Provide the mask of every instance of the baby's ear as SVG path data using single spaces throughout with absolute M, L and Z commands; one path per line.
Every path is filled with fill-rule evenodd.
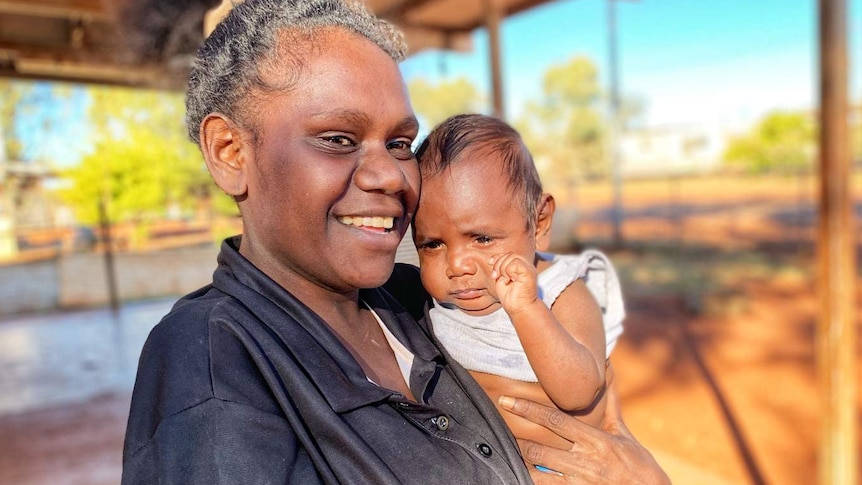
M 250 155 L 249 148 L 241 128 L 225 116 L 219 113 L 211 113 L 202 121 L 200 129 L 200 147 L 208 169 L 216 184 L 220 188 L 227 194 L 235 198 L 241 198 L 247 191 L 247 162 Z
M 537 251 L 547 251 L 550 245 L 550 240 L 553 217 L 555 210 L 555 201 L 552 195 L 546 193 L 542 195 L 538 205 L 538 210 L 535 236 L 536 244 Z

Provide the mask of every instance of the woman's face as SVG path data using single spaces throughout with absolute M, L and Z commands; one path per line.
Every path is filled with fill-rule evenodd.
M 303 49 L 298 81 L 289 89 L 263 95 L 257 114 L 250 115 L 257 137 L 248 178 L 248 196 L 239 203 L 245 227 L 240 252 L 271 277 L 298 296 L 307 296 L 322 289 L 341 293 L 383 284 L 392 271 L 396 249 L 417 206 L 419 190 L 418 168 L 410 147 L 419 129 L 398 66 L 383 50 L 364 38 L 340 29 L 326 29 L 314 34 L 313 47 Z M 269 71 L 268 76 L 284 75 Z

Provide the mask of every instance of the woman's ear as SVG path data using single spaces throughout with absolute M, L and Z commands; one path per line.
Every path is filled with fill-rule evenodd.
M 200 131 L 200 147 L 208 169 L 217 186 L 227 194 L 237 199 L 245 195 L 247 191 L 247 158 L 249 154 L 249 148 L 243 133 L 239 127 L 225 116 L 219 113 L 211 113 L 205 117 L 201 124 Z
M 547 251 L 550 245 L 552 221 L 555 210 L 555 201 L 552 195 L 545 193 L 541 197 L 538 207 L 538 211 L 535 236 L 536 244 L 537 251 Z

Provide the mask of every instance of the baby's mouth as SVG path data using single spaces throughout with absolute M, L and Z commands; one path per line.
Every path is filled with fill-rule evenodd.
M 465 300 L 474 299 L 484 295 L 484 290 L 477 288 L 466 288 L 452 291 L 451 294 L 454 297 L 458 299 Z
M 350 225 L 360 227 L 386 231 L 387 232 L 393 228 L 394 224 L 394 218 L 386 216 L 343 216 L 338 217 L 338 221 L 346 225 Z

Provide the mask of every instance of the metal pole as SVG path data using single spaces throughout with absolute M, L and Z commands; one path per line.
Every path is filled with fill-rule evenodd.
M 855 316 L 856 281 L 855 240 L 850 183 L 852 174 L 848 124 L 847 0 L 819 0 L 820 82 L 820 180 L 817 266 L 820 307 L 817 336 L 818 375 L 821 386 L 821 440 L 818 456 L 818 482 L 824 485 L 858 483 L 859 452 L 857 435 L 855 358 L 856 342 Z
M 105 265 L 105 269 L 106 281 L 108 289 L 109 304 L 113 314 L 116 315 L 119 311 L 119 299 L 117 285 L 115 264 L 113 250 L 113 244 L 110 229 L 110 220 L 108 216 L 104 199 L 100 199 L 98 204 L 100 223 L 103 240 L 103 254 Z
M 609 67 L 610 103 L 609 144 L 613 192 L 612 229 L 612 246 L 619 248 L 622 244 L 622 187 L 621 163 L 619 149 L 620 122 L 619 117 L 620 105 L 617 40 L 616 0 L 607 0 L 608 59 Z
M 500 25 L 502 17 L 501 7 L 498 0 L 484 0 L 486 19 L 486 26 L 489 37 L 489 46 L 492 88 L 493 110 L 494 115 L 505 120 L 505 111 L 501 70 Z

